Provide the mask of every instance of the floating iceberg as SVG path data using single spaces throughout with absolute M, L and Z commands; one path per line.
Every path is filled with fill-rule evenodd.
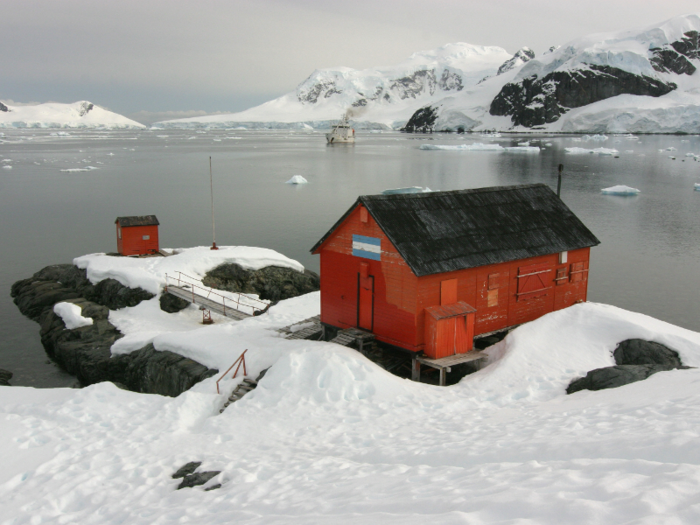
M 608 136 L 596 134 L 592 136 L 588 135 L 583 135 L 582 140 L 587 142 L 590 141 L 604 141 L 608 140 Z
M 507 152 L 522 153 L 540 153 L 540 148 L 536 146 L 517 146 L 515 147 L 507 147 L 503 149 Z
M 694 186 L 694 190 L 696 191 L 700 191 L 700 183 L 695 183 Z
M 92 166 L 87 166 L 83 168 L 74 168 L 62 169 L 59 171 L 64 172 L 86 172 L 99 169 L 99 168 Z
M 303 177 L 304 176 L 299 175 L 295 175 L 285 183 L 289 184 L 305 184 L 309 182 Z
M 497 144 L 492 144 L 475 143 L 471 144 L 451 145 L 439 145 L 423 144 L 418 148 L 422 150 L 435 150 L 458 151 L 504 151 L 503 147 Z
M 606 156 L 614 155 L 619 153 L 617 149 L 601 148 L 590 149 L 575 147 L 571 147 L 569 148 L 565 148 L 566 154 L 596 154 Z
M 608 195 L 629 196 L 636 195 L 640 193 L 639 189 L 634 188 L 624 185 L 617 185 L 612 187 L 606 188 L 601 190 L 601 193 Z
M 382 191 L 382 194 L 387 195 L 402 194 L 406 194 L 425 193 L 434 191 L 427 187 L 412 186 L 412 187 L 399 188 L 393 189 L 387 189 Z
M 11 170 L 12 168 L 12 166 L 10 165 L 6 165 L 2 166 L 4 168 L 2 169 Z

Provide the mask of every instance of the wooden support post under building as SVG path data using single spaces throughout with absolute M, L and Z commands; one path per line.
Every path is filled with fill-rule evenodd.
M 414 381 L 420 382 L 420 369 L 421 365 L 415 357 L 413 358 L 412 359 L 411 366 L 412 374 L 411 379 Z

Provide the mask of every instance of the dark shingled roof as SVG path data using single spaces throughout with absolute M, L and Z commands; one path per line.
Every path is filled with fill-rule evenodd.
M 598 245 L 599 241 L 547 185 L 533 184 L 416 194 L 378 195 L 360 196 L 354 204 L 311 250 L 315 251 L 360 203 L 364 205 L 415 274 L 421 276 L 511 261 Z
M 149 215 L 145 216 L 140 216 L 118 217 L 115 222 L 119 224 L 122 227 L 144 226 L 159 225 L 159 222 L 155 215 Z

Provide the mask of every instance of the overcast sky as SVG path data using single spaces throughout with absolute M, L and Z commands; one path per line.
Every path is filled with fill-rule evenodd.
M 72 102 L 83 99 L 142 121 L 243 110 L 291 91 L 315 69 L 342 66 L 359 69 L 399 63 L 416 51 L 432 49 L 453 42 L 501 46 L 511 53 L 526 45 L 538 52 L 586 34 L 644 27 L 680 14 L 700 12 L 699 0 L 343 0 L 3 0 L 0 21 L 0 99 L 13 102 Z

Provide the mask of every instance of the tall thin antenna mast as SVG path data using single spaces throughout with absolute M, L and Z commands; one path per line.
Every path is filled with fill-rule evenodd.
M 213 242 L 211 250 L 218 250 L 215 240 L 215 222 L 214 209 L 213 188 L 212 165 L 212 160 L 210 155 L 209 159 L 210 169 L 210 178 L 211 200 L 211 208 L 212 226 Z
M 561 190 L 562 178 L 563 164 L 559 164 L 558 169 L 558 177 L 557 192 L 557 196 L 559 196 L 560 198 Z

